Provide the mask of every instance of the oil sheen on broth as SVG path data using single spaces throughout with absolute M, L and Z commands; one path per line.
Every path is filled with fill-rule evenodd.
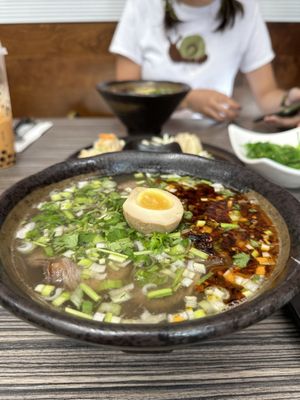
M 145 323 L 178 322 L 200 318 L 225 311 L 253 297 L 269 279 L 277 262 L 279 246 L 276 230 L 270 219 L 257 202 L 248 198 L 246 194 L 227 188 L 220 184 L 188 176 L 147 174 L 137 172 L 134 176 L 112 177 L 85 176 L 64 182 L 44 195 L 40 202 L 32 206 L 31 211 L 18 227 L 14 239 L 13 258 L 26 266 L 23 272 L 34 293 L 45 304 L 79 317 L 113 323 Z M 148 189 L 146 195 L 141 197 L 140 191 Z M 130 197 L 131 207 L 125 212 Z M 138 196 L 132 195 L 138 189 Z

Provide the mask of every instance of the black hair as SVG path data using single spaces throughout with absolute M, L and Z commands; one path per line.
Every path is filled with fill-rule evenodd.
M 236 0 L 221 0 L 221 5 L 216 15 L 216 19 L 219 23 L 215 31 L 224 31 L 225 29 L 233 27 L 237 15 L 240 14 L 242 17 L 244 14 L 244 8 L 240 1 Z M 164 22 L 166 29 L 172 28 L 177 24 L 181 22 L 178 18 L 174 10 L 173 5 L 173 0 L 165 0 L 165 9 Z

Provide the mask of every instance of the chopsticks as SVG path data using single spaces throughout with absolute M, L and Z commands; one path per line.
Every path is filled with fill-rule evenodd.
M 295 116 L 300 110 L 300 102 L 295 102 L 297 103 L 294 103 L 289 106 L 282 107 L 279 111 L 274 113 L 270 114 L 263 115 L 253 120 L 254 123 L 257 123 L 263 121 L 265 117 L 273 115 L 281 117 L 288 117 Z

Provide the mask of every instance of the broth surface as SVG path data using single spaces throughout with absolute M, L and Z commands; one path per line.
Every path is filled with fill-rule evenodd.
M 70 179 L 42 190 L 34 204 L 27 208 L 27 213 L 12 235 L 12 259 L 19 278 L 30 288 L 31 294 L 47 305 L 79 317 L 114 323 L 143 323 L 178 322 L 200 318 L 222 312 L 255 296 L 274 274 L 280 253 L 279 238 L 274 224 L 255 198 L 225 187 L 220 184 L 188 176 L 143 174 L 137 173 L 132 176 L 125 176 L 116 178 L 91 176 Z M 122 206 L 135 186 L 163 189 L 170 192 L 179 198 L 185 210 L 180 225 L 172 233 L 159 233 L 143 234 L 129 227 L 123 215 Z M 27 199 L 27 205 L 33 200 Z

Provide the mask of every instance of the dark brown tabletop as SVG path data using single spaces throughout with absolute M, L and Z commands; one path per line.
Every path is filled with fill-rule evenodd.
M 196 346 L 167 353 L 149 354 L 131 354 L 99 347 L 94 347 L 49 333 L 20 320 L 0 307 L 0 399 L 8 400 L 29 399 L 115 399 L 174 400 L 178 399 L 233 400 L 296 400 L 300 400 L 300 330 L 284 308 L 263 321 L 235 334 L 204 342 Z M 62 161 L 77 150 L 92 143 L 100 132 L 114 132 L 120 135 L 125 135 L 124 129 L 115 119 L 55 119 L 53 128 L 31 146 L 18 156 L 17 163 L 13 168 L 0 170 L 0 193 L 17 181 L 54 163 Z M 187 131 L 198 133 L 203 142 L 231 151 L 225 125 L 209 125 L 198 121 L 172 120 L 165 127 L 164 131 L 171 132 Z M 294 190 L 292 194 L 300 200 L 300 190 Z

